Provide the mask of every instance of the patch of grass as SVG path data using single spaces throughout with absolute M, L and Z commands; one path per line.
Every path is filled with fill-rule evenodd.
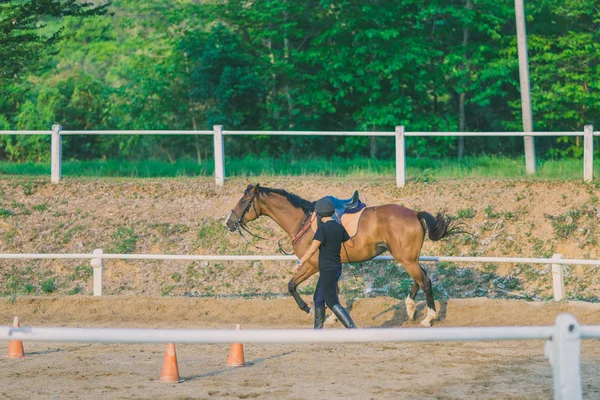
M 74 295 L 79 294 L 83 292 L 83 288 L 78 285 L 77 285 L 66 293 L 68 294 L 66 295 Z
M 29 180 L 29 181 L 22 183 L 21 186 L 23 190 L 23 192 L 25 196 L 29 196 L 33 194 L 34 192 L 34 188 L 35 186 L 33 181 Z
M 150 224 L 149 227 L 156 229 L 162 236 L 167 237 L 177 234 L 182 234 L 188 232 L 190 228 L 184 224 L 178 224 L 163 223 L 159 224 Z
M 496 274 L 498 269 L 498 265 L 497 264 L 489 263 L 484 263 L 481 269 L 483 270 L 482 277 L 485 281 L 488 281 L 492 279 Z
M 173 285 L 163 285 L 160 290 L 161 296 L 166 296 L 170 294 L 175 288 L 177 286 Z
M 52 293 L 56 291 L 55 279 L 54 278 L 51 278 L 44 280 L 41 285 L 41 290 L 45 293 L 47 294 Z
M 92 277 L 93 273 L 93 267 L 86 265 L 77 265 L 73 271 L 66 279 L 66 280 L 70 282 L 79 281 L 88 281 Z
M 47 210 L 49 206 L 47 202 L 45 202 L 40 204 L 32 206 L 32 209 L 39 212 L 43 212 Z
M 182 276 L 179 272 L 175 272 L 171 274 L 171 278 L 176 282 L 180 282 L 182 277 Z
M 129 254 L 134 253 L 136 248 L 138 237 L 135 233 L 133 228 L 127 227 L 118 227 L 112 235 L 113 242 L 108 248 L 108 253 Z
M 423 171 L 420 171 L 416 173 L 416 177 L 409 179 L 410 180 L 414 182 L 425 183 L 433 183 L 437 181 L 437 179 L 434 175 L 434 171 L 430 168 L 428 168 Z
M 581 180 L 581 160 L 572 159 L 558 160 L 550 160 L 537 159 L 536 174 L 532 176 L 526 174 L 524 157 L 512 158 L 497 156 L 479 156 L 475 157 L 465 157 L 460 161 L 454 158 L 432 159 L 407 157 L 407 179 L 417 182 L 427 183 L 445 179 L 472 178 L 519 178 L 551 180 Z M 226 171 L 229 176 L 286 175 L 353 176 L 357 177 L 388 176 L 395 176 L 395 159 L 354 158 L 350 159 L 335 157 L 328 159 L 321 158 L 303 159 L 274 158 L 250 156 L 240 159 L 226 158 Z M 194 160 L 182 159 L 174 162 L 163 160 L 130 161 L 126 160 L 98 160 L 82 161 L 64 160 L 63 165 L 63 175 L 67 177 L 138 177 L 142 178 L 194 176 L 212 176 L 214 172 L 214 160 L 208 158 L 200 163 Z M 50 166 L 46 163 L 30 163 L 20 164 L 1 162 L 0 167 L 4 174 L 15 175 L 50 175 Z M 36 183 L 25 183 L 24 190 L 33 192 Z M 409 137 L 407 145 L 411 146 Z
M 551 222 L 556 234 L 559 238 L 566 239 L 578 228 L 577 222 L 578 216 L 575 218 L 567 213 L 554 218 L 551 218 L 552 222 Z
M 477 213 L 476 210 L 470 207 L 471 208 L 463 209 L 459 209 L 458 212 L 458 218 L 465 219 L 470 219 L 475 217 Z
M 12 211 L 4 208 L 0 208 L 0 217 L 5 218 L 11 217 L 15 215 L 16 214 Z
M 65 245 L 71 242 L 73 235 L 77 233 L 77 232 L 81 232 L 86 230 L 86 227 L 82 225 L 76 225 L 65 230 L 62 236 L 62 239 L 59 240 L 59 243 Z
M 208 218 L 204 218 L 201 226 L 197 234 L 195 244 L 197 248 L 202 248 L 202 249 L 215 251 L 219 254 L 224 254 L 227 250 L 226 246 L 227 240 L 226 241 L 227 230 L 220 221 Z
M 497 218 L 501 215 L 500 214 L 493 211 L 493 206 L 489 205 L 485 208 L 486 217 L 491 219 L 496 218 Z

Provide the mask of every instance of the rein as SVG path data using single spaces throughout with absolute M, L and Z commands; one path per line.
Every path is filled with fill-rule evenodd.
M 257 246 L 250 242 L 243 233 L 242 230 L 243 230 L 250 235 L 260 240 L 271 241 L 277 242 L 278 249 L 277 250 L 283 254 L 288 255 L 294 255 L 293 250 L 290 254 L 284 250 L 281 241 L 286 237 L 276 238 L 268 238 L 262 237 L 250 231 L 243 220 L 244 217 L 250 209 L 250 207 L 253 207 L 256 214 L 258 215 L 254 202 L 257 195 L 256 192 L 249 201 L 239 217 L 233 209 L 231 212 L 237 219 L 237 230 L 241 237 L 249 244 L 257 249 L 266 250 L 272 250 L 267 248 Z M 316 216 L 315 212 L 310 212 L 305 217 L 301 224 L 300 228 L 292 239 L 292 245 L 298 240 L 307 232 L 311 225 L 308 221 L 312 222 Z

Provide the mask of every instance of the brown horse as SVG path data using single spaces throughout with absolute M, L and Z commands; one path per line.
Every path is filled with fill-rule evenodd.
M 343 248 L 341 254 L 342 262 L 359 262 L 368 260 L 387 251 L 406 269 L 415 282 L 405 302 L 408 316 L 411 321 L 414 317 L 416 309 L 414 300 L 420 287 L 426 295 L 427 313 L 420 325 L 429 326 L 437 316 L 431 283 L 425 271 L 419 264 L 419 257 L 426 233 L 432 241 L 436 241 L 458 232 L 458 223 L 442 213 L 438 213 L 436 217 L 426 212 L 418 212 L 402 206 L 393 204 L 367 207 L 360 218 L 358 232 L 354 238 L 354 246 Z M 262 215 L 268 216 L 283 228 L 292 241 L 294 252 L 299 259 L 310 246 L 314 235 L 310 222 L 316 204 L 280 189 L 273 189 L 250 184 L 225 221 L 231 232 Z M 288 284 L 289 291 L 301 309 L 308 313 L 310 309 L 297 291 L 297 286 L 318 271 L 318 251 L 303 267 L 298 270 Z

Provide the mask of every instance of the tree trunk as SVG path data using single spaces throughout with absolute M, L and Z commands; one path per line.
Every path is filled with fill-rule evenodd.
M 375 159 L 377 156 L 377 143 L 376 138 L 375 136 L 371 136 L 370 139 L 370 158 Z
M 289 81 L 287 75 L 285 78 L 285 84 L 284 89 L 287 102 L 288 116 L 288 128 L 292 128 L 294 124 L 290 121 L 293 121 L 293 106 L 291 98 Z M 284 59 L 286 64 L 289 63 L 289 58 L 290 52 L 289 48 L 290 46 L 290 42 L 286 35 L 284 38 Z M 284 10 L 284 21 L 287 26 L 289 16 L 288 12 Z M 284 2 L 287 3 L 287 1 Z
M 463 30 L 463 72 L 464 70 L 462 89 L 459 98 L 459 132 L 466 132 L 465 104 L 466 96 L 466 84 L 464 81 L 468 66 L 467 65 L 467 48 L 469 36 L 469 28 L 465 27 Z M 458 159 L 460 160 L 464 157 L 465 141 L 464 136 L 458 136 Z M 465 10 L 472 10 L 474 6 L 472 0 L 466 0 L 465 5 Z
M 197 130 L 197 125 L 195 115 L 195 104 L 191 94 L 190 87 L 188 87 L 189 110 L 191 115 L 192 125 L 193 130 Z M 197 157 L 197 163 L 201 165 L 202 159 L 200 144 L 199 135 L 195 135 L 195 145 Z M 187 53 L 188 52 L 184 53 L 186 69 L 186 74 L 190 75 L 188 63 L 188 57 Z

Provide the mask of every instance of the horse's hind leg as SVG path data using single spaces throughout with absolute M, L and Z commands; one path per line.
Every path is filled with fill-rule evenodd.
M 416 312 L 416 307 L 415 298 L 417 294 L 420 287 L 418 283 L 415 281 L 412 288 L 411 288 L 410 292 L 405 301 L 405 304 L 408 317 L 408 320 L 411 321 L 413 320 Z
M 431 326 L 434 319 L 437 318 L 437 314 L 433 295 L 433 291 L 430 278 L 428 277 L 426 272 L 419 266 L 422 271 L 423 275 L 423 280 L 421 286 L 426 296 L 427 312 L 426 318 L 422 320 L 420 324 L 424 326 Z
M 420 287 L 424 292 L 426 297 L 427 311 L 426 316 L 420 324 L 424 326 L 432 326 L 432 320 L 437 317 L 431 282 L 426 273 L 420 266 L 417 261 L 405 261 L 397 260 L 403 265 L 407 271 L 415 281 L 415 282 L 405 302 L 409 319 L 409 320 L 413 320 L 416 308 L 414 299 Z

